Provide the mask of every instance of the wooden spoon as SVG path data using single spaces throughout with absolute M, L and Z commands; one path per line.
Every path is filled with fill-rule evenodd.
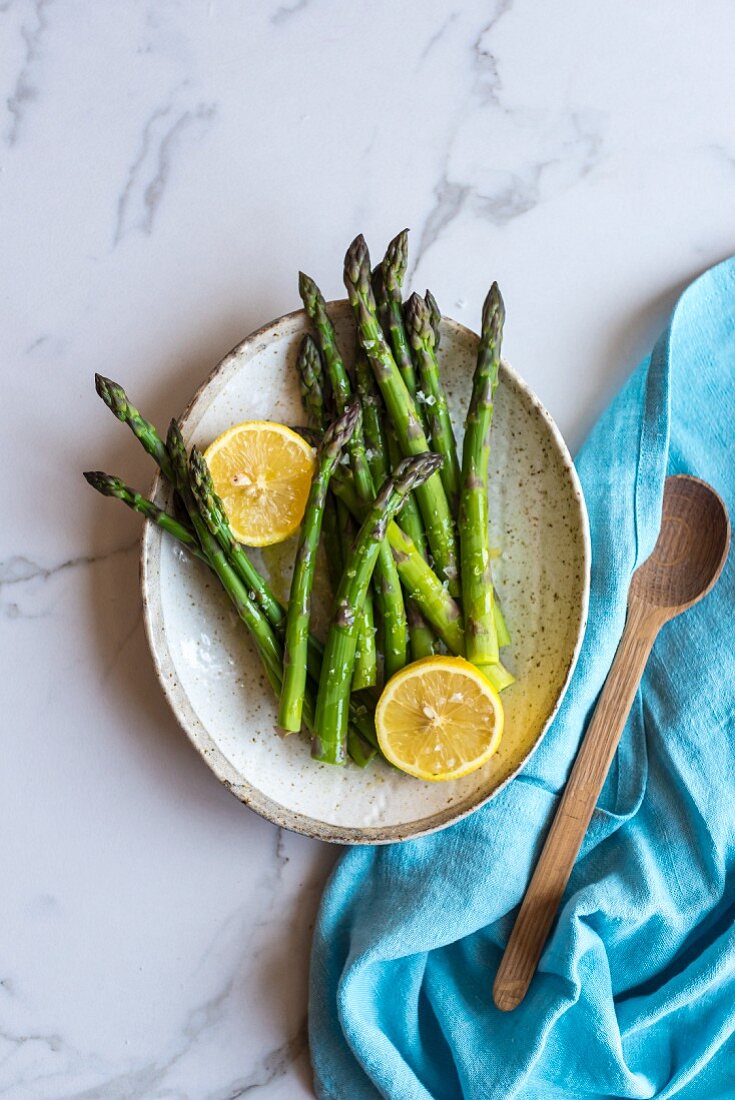
M 617 652 L 522 904 L 494 983 L 493 996 L 498 1009 L 510 1011 L 522 1001 L 530 984 L 618 744 L 654 640 L 663 625 L 699 601 L 712 589 L 726 561 L 730 540 L 730 523 L 724 503 L 708 484 L 691 476 L 672 476 L 665 481 L 661 528 L 653 553 L 634 573 L 629 589 L 626 624 Z

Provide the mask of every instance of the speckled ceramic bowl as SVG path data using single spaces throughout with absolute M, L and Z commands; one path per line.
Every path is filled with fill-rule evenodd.
M 141 569 L 146 628 L 158 676 L 172 708 L 191 741 L 222 782 L 242 801 L 275 823 L 317 838 L 344 843 L 380 843 L 416 837 L 450 824 L 485 803 L 520 770 L 542 738 L 560 704 L 580 649 L 587 613 L 590 559 L 588 524 L 582 492 L 568 451 L 551 418 L 518 376 L 505 364 L 501 370 L 492 435 L 491 492 L 492 542 L 503 551 L 494 572 L 513 640 L 503 657 L 518 679 L 503 695 L 506 711 L 505 733 L 497 754 L 482 770 L 452 783 L 424 783 L 399 773 L 378 761 L 363 771 L 354 766 L 336 768 L 311 761 L 307 742 L 301 735 L 283 736 L 276 727 L 276 705 L 248 636 L 208 571 L 149 524 L 143 537 Z M 294 364 L 298 346 L 307 324 L 302 310 L 276 320 L 248 337 L 223 360 L 192 400 L 181 422 L 186 441 L 204 446 L 227 427 L 244 419 L 271 419 L 291 424 L 303 423 Z M 467 402 L 478 338 L 459 323 L 443 319 L 441 357 L 450 403 L 458 425 Z M 294 541 L 254 553 L 280 598 L 286 599 Z M 347 302 L 330 306 L 345 348 L 352 347 L 351 320 Z M 170 497 L 166 485 L 157 480 L 153 497 L 164 505 Z M 318 593 L 315 603 L 323 608 L 326 594 Z

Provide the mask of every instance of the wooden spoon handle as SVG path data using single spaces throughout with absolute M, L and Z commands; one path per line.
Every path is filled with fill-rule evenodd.
M 493 996 L 498 1009 L 510 1011 L 519 1004 L 525 995 L 536 968 L 616 749 L 654 640 L 661 623 L 645 606 L 636 602 L 629 605 L 627 621 L 615 658 L 570 776 L 537 865 L 527 890 L 494 983 Z

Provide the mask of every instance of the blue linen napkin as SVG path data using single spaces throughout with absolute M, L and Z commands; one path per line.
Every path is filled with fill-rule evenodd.
M 338 864 L 325 892 L 314 937 L 310 1001 L 310 1038 L 316 1088 L 321 1100 L 456 1100 L 651 1097 L 734 1098 L 735 1086 L 735 552 L 711 595 L 664 629 L 657 641 L 537 975 L 522 1006 L 508 1015 L 493 1007 L 491 990 L 504 945 L 584 728 L 613 658 L 622 631 L 629 578 L 656 542 L 664 478 L 671 473 L 692 473 L 714 485 L 735 517 L 735 264 L 734 258 L 703 274 L 679 299 L 667 331 L 595 427 L 577 459 L 591 520 L 593 559 L 589 625 L 577 669 L 555 724 L 524 772 L 485 808 L 441 833 L 397 846 L 349 849 Z

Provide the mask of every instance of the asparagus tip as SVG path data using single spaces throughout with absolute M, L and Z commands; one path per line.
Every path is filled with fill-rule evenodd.
M 324 298 L 314 279 L 303 272 L 299 272 L 299 293 L 301 297 L 305 308 L 308 314 L 313 318 L 315 312 L 320 306 L 324 307 Z
M 323 438 L 322 445 L 322 451 L 334 450 L 338 452 L 342 449 L 352 436 L 361 418 L 362 413 L 360 401 L 355 401 L 345 408 L 344 413 L 329 426 Z
M 297 359 L 297 369 L 302 378 L 305 374 L 308 380 L 316 379 L 316 373 L 320 364 L 320 355 L 318 347 L 311 334 L 307 333 L 303 338 L 300 344 Z
M 360 233 L 348 247 L 345 257 L 344 268 L 345 281 L 349 289 L 353 288 L 364 292 L 370 288 L 371 266 L 368 248 L 364 236 Z
M 200 484 L 209 479 L 210 475 L 206 461 L 202 452 L 196 445 L 193 445 L 189 457 L 189 463 L 193 478 L 196 482 Z
M 177 482 L 181 484 L 185 483 L 188 464 L 186 449 L 180 427 L 176 418 L 172 418 L 168 430 L 166 440 L 166 448 L 174 470 Z
M 407 246 L 409 230 L 408 228 L 403 228 L 389 243 L 386 250 L 386 256 L 398 253 Z
M 418 485 L 424 482 L 441 468 L 444 460 L 442 455 L 428 451 L 418 455 L 403 459 L 396 468 L 393 475 L 396 485 L 405 486 L 404 491 L 409 492 Z
M 431 312 L 423 298 L 418 293 L 414 292 L 406 303 L 405 320 L 409 335 L 414 346 L 423 343 L 429 343 L 433 348 L 434 342 L 434 334 L 431 322 Z
M 394 492 L 398 493 L 401 497 L 406 497 L 411 491 L 425 482 L 440 469 L 443 463 L 443 456 L 433 452 L 425 452 L 419 455 L 408 457 L 402 460 L 382 486 L 375 501 L 376 505 L 384 505 Z
M 112 412 L 120 419 L 124 419 L 129 405 L 127 396 L 122 386 L 110 379 L 96 372 L 95 377 L 95 388 L 98 395 Z
M 110 496 L 114 494 L 114 490 L 119 480 L 109 475 L 102 471 L 84 471 L 83 475 L 86 481 L 95 489 L 103 495 Z
M 195 499 L 205 515 L 207 523 L 211 531 L 209 513 L 214 502 L 213 497 L 214 489 L 210 472 L 203 454 L 197 446 L 193 445 L 191 449 L 188 462 L 189 484 Z M 185 450 L 183 456 L 185 460 Z
M 421 312 L 422 307 L 425 307 L 425 302 L 417 292 L 413 292 L 408 299 L 406 303 L 406 310 L 407 314 L 414 316 Z
M 483 332 L 488 331 L 493 328 L 495 341 L 499 337 L 505 317 L 505 308 L 503 299 L 496 281 L 494 281 L 485 299 L 482 312 L 482 324 Z
M 408 253 L 408 229 L 404 227 L 389 243 L 386 250 L 384 264 L 386 271 L 386 283 L 390 291 L 396 293 L 400 291 L 407 267 Z
M 427 288 L 425 295 L 425 301 L 429 312 L 430 320 L 434 334 L 434 345 L 436 350 L 440 347 L 442 314 L 438 304 L 432 292 Z

